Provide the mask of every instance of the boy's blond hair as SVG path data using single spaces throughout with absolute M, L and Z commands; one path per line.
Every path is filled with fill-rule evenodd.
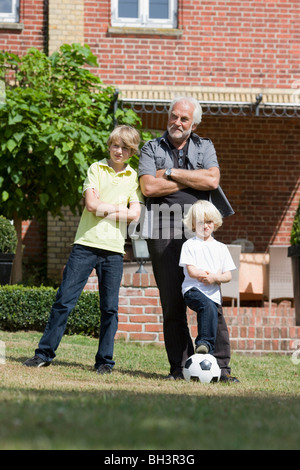
M 119 125 L 113 130 L 108 139 L 107 142 L 109 148 L 112 144 L 119 143 L 121 139 L 125 146 L 129 148 L 132 155 L 140 153 L 139 152 L 140 136 L 137 130 L 131 126 L 125 125 Z
M 212 221 L 214 224 L 214 229 L 216 230 L 222 225 L 223 221 L 222 217 L 219 211 L 213 204 L 206 200 L 200 200 L 193 204 L 184 218 L 184 224 L 190 231 L 195 232 L 196 228 L 196 221 L 201 221 L 203 222 L 208 221 Z

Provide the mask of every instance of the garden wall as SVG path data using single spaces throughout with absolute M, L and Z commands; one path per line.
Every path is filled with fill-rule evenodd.
M 239 312 L 237 307 L 224 307 L 224 315 L 228 326 L 232 350 L 241 353 L 255 354 L 268 353 L 291 353 L 300 348 L 300 327 L 295 327 L 295 310 L 290 306 L 290 302 L 283 302 L 278 305 L 273 304 L 270 313 L 268 306 L 260 307 L 240 307 Z M 155 343 L 163 345 L 163 336 L 162 313 L 158 291 L 153 274 L 125 273 L 123 276 L 120 290 L 119 311 L 119 326 L 116 338 L 123 338 L 127 341 L 135 341 L 143 343 Z M 188 309 L 188 321 L 192 337 L 196 338 L 197 328 L 196 314 Z M 98 290 L 97 278 L 94 271 L 88 280 L 85 290 Z

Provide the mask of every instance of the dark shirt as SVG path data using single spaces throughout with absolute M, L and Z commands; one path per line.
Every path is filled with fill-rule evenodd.
M 142 233 L 145 238 L 152 237 L 153 229 L 158 227 L 158 221 L 160 226 L 167 226 L 174 224 L 174 218 L 171 211 L 172 207 L 175 209 L 177 220 L 180 216 L 180 224 L 182 221 L 183 212 L 186 213 L 190 206 L 198 200 L 202 199 L 211 200 L 219 209 L 224 217 L 234 213 L 225 195 L 219 186 L 218 190 L 210 191 L 201 191 L 190 188 L 186 188 L 169 195 L 162 197 L 152 197 L 146 199 L 146 213 L 144 219 Z M 168 133 L 166 132 L 162 137 L 148 141 L 142 148 L 139 161 L 138 176 L 149 175 L 156 176 L 156 171 L 161 169 L 174 168 L 180 167 L 179 162 L 179 152 L 175 148 L 171 146 L 168 140 Z M 200 137 L 196 134 L 192 133 L 188 141 L 183 160 L 183 168 L 190 170 L 207 169 L 214 167 L 219 167 L 218 161 L 214 146 L 210 139 Z

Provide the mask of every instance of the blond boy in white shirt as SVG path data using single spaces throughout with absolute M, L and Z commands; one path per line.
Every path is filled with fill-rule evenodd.
M 183 244 L 179 264 L 183 267 L 185 277 L 182 286 L 182 292 L 187 306 L 197 313 L 198 333 L 195 342 L 195 353 L 207 353 L 214 354 L 215 343 L 217 330 L 218 316 L 218 306 L 222 304 L 222 300 L 220 286 L 221 283 L 229 282 L 232 278 L 231 271 L 236 268 L 229 251 L 226 245 L 214 239 L 213 234 L 222 224 L 222 216 L 216 207 L 208 201 L 204 200 L 195 202 L 188 212 L 184 220 L 186 227 L 196 235 L 189 239 Z

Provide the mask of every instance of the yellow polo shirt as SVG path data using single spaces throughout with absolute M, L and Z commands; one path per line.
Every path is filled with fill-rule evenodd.
M 118 204 L 128 206 L 129 203 L 136 202 L 143 202 L 143 197 L 138 184 L 137 172 L 128 165 L 122 172 L 116 173 L 108 164 L 106 159 L 94 163 L 90 166 L 86 179 L 83 186 L 83 195 L 88 188 L 94 188 L 99 192 L 101 201 L 113 204 Z M 124 254 L 124 246 L 127 235 L 127 223 L 107 219 L 95 215 L 84 208 L 75 237 L 74 243 Z

